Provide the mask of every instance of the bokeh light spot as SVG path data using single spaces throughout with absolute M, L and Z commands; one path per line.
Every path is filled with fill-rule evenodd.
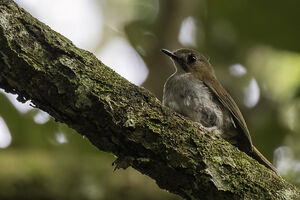
M 138 53 L 133 49 L 127 41 L 122 38 L 114 38 L 108 42 L 96 56 L 105 63 L 105 64 L 113 69 L 122 76 L 131 82 L 137 85 L 141 85 L 145 80 L 148 75 L 148 69 L 145 63 Z
M 244 103 L 246 107 L 251 108 L 255 106 L 258 102 L 260 97 L 260 89 L 255 78 L 252 78 L 250 81 L 249 85 L 245 88 L 244 89 Z
M 9 130 L 3 118 L 1 116 L 0 118 L 0 148 L 6 148 L 11 144 L 12 138 Z
M 194 47 L 196 46 L 196 25 L 195 21 L 193 17 L 190 16 L 188 17 L 182 21 L 182 22 L 179 33 L 179 38 L 178 38 L 180 43 L 185 46 L 189 46 Z

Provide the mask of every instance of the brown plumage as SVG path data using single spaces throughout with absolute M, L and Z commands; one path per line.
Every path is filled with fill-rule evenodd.
M 277 173 L 275 167 L 253 146 L 250 134 L 243 116 L 235 102 L 226 90 L 222 86 L 216 77 L 213 68 L 205 57 L 195 50 L 187 49 L 180 49 L 173 52 L 163 49 L 161 51 L 171 57 L 176 67 L 176 71 L 167 81 L 164 87 L 163 104 L 186 116 L 208 128 L 215 128 L 220 130 L 222 137 L 255 159 L 260 163 L 271 169 Z

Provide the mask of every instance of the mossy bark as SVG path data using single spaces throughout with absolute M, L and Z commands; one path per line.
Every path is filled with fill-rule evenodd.
M 87 137 L 93 145 L 104 151 L 113 153 L 119 158 L 116 162 L 117 167 L 125 168 L 130 166 L 156 180 L 157 184 L 161 187 L 188 199 L 296 199 L 299 195 L 299 190 L 279 177 L 273 172 L 234 147 L 212 132 L 207 132 L 185 118 L 165 107 L 149 92 L 143 88 L 135 86 L 106 66 L 92 54 L 73 45 L 71 41 L 54 31 L 33 17 L 10 0 L 0 2 L 0 87 L 11 93 L 18 94 L 18 100 L 22 102 L 29 100 L 37 107 L 49 113 L 58 121 L 65 123 Z

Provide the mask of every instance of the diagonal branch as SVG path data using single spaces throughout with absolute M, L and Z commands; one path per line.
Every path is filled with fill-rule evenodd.
M 299 190 L 289 184 L 269 170 L 213 133 L 209 133 L 199 129 L 190 121 L 162 106 L 160 102 L 148 91 L 132 84 L 107 67 L 92 54 L 84 50 L 76 48 L 70 41 L 33 17 L 10 0 L 1 0 L 0 5 L 0 87 L 9 92 L 18 94 L 19 101 L 24 102 L 30 99 L 37 107 L 49 113 L 58 121 L 65 123 L 87 137 L 93 145 L 104 151 L 113 153 L 119 158 L 116 162 L 117 166 L 124 168 L 131 166 L 142 173 L 154 178 L 159 186 L 188 199 L 292 199 L 299 195 Z

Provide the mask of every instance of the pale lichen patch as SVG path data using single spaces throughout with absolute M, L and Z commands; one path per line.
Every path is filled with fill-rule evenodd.
M 295 199 L 300 199 L 300 196 L 296 196 L 299 195 L 294 191 L 290 189 L 282 189 L 284 190 L 279 190 L 276 194 L 278 195 L 278 199 L 290 200 Z
M 128 119 L 124 124 L 125 127 L 128 127 L 135 128 L 135 121 L 132 119 Z
M 6 28 L 4 29 L 8 29 L 12 26 L 10 26 L 10 21 L 9 19 L 11 16 L 6 10 L 2 9 L 0 10 L 1 14 L 0 17 L 0 21 L 1 27 Z
M 58 59 L 61 64 L 70 68 L 71 69 L 76 69 L 78 68 L 78 64 L 77 64 L 76 60 L 70 58 L 65 55 L 63 55 L 58 58 Z
M 210 175 L 211 176 L 211 180 L 218 189 L 218 190 L 229 191 L 231 190 L 230 186 L 231 185 L 226 183 L 225 177 L 222 177 L 219 169 L 216 167 L 220 166 L 211 161 L 205 160 L 205 161 L 207 168 L 206 170 L 205 168 L 206 173 Z M 219 162 L 221 162 L 222 159 L 219 157 L 213 157 Z
M 111 100 L 110 95 L 108 95 L 104 97 L 105 102 L 107 103 L 111 111 L 114 111 L 113 107 L 111 103 L 112 99 Z

